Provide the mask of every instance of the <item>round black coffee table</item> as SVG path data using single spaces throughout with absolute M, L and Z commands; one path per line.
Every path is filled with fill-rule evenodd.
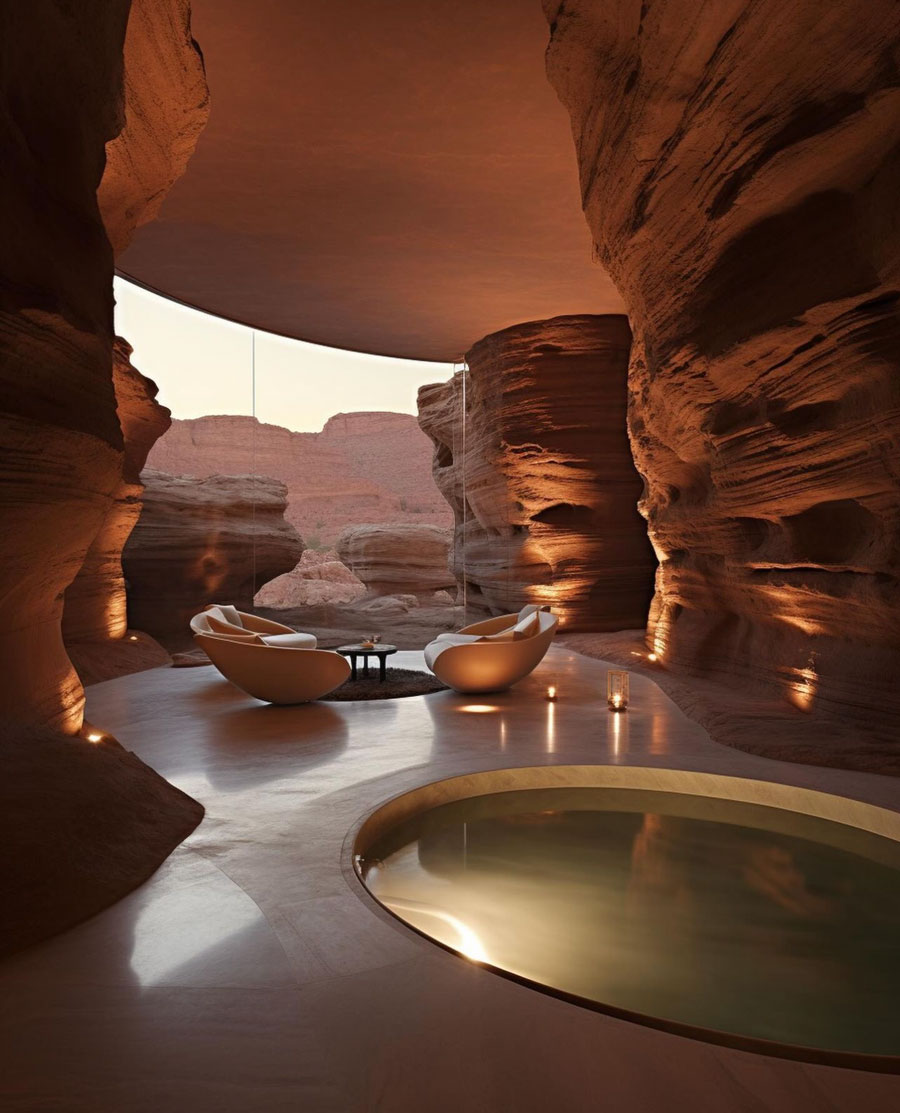
M 337 652 L 349 659 L 352 671 L 351 676 L 352 681 L 357 680 L 357 658 L 363 657 L 364 676 L 369 676 L 368 663 L 368 657 L 377 657 L 379 661 L 379 680 L 384 682 L 386 674 L 386 658 L 398 651 L 395 645 L 380 644 L 370 647 L 359 644 L 339 646 Z

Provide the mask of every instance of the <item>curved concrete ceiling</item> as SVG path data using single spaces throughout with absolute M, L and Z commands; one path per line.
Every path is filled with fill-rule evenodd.
M 454 360 L 483 335 L 513 324 L 565 313 L 623 312 L 621 300 L 602 268 L 592 261 L 590 236 L 580 207 L 576 160 L 567 116 L 545 78 L 543 54 L 549 36 L 539 0 L 459 0 L 431 4 L 416 0 L 252 0 L 193 0 L 194 32 L 206 58 L 211 100 L 211 118 L 185 176 L 172 190 L 157 221 L 141 229 L 119 263 L 122 274 L 201 309 L 277 333 L 343 348 L 423 359 Z

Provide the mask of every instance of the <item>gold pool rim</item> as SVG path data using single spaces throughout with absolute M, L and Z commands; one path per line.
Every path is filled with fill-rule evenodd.
M 494 793 L 535 788 L 605 788 L 651 790 L 764 806 L 843 824 L 900 843 L 900 812 L 819 790 L 770 781 L 703 772 L 641 766 L 557 765 L 504 768 L 475 772 L 433 781 L 392 797 L 359 821 L 349 833 L 344 849 L 351 858 L 358 891 L 396 924 L 447 952 L 482 967 L 486 971 L 589 1010 L 692 1039 L 774 1057 L 881 1073 L 900 1074 L 900 1056 L 870 1055 L 775 1042 L 686 1024 L 607 1005 L 537 982 L 493 964 L 473 960 L 408 923 L 380 902 L 367 888 L 356 865 L 374 843 L 395 826 L 443 804 Z

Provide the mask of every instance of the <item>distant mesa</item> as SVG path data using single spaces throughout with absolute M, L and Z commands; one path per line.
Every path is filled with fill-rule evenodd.
M 452 514 L 431 476 L 432 445 L 413 415 L 388 412 L 363 412 L 333 415 L 319 433 L 296 432 L 246 416 L 211 416 L 173 421 L 170 431 L 156 443 L 148 460 L 148 467 L 177 475 L 205 476 L 238 474 L 268 476 L 281 480 L 288 489 L 286 519 L 299 531 L 309 549 L 333 549 L 342 530 L 351 524 L 384 522 L 452 526 Z

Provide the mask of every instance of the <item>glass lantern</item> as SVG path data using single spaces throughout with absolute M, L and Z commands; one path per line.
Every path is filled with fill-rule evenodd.
M 609 711 L 617 712 L 627 710 L 629 695 L 629 675 L 628 671 L 610 670 L 607 674 L 607 699 Z

